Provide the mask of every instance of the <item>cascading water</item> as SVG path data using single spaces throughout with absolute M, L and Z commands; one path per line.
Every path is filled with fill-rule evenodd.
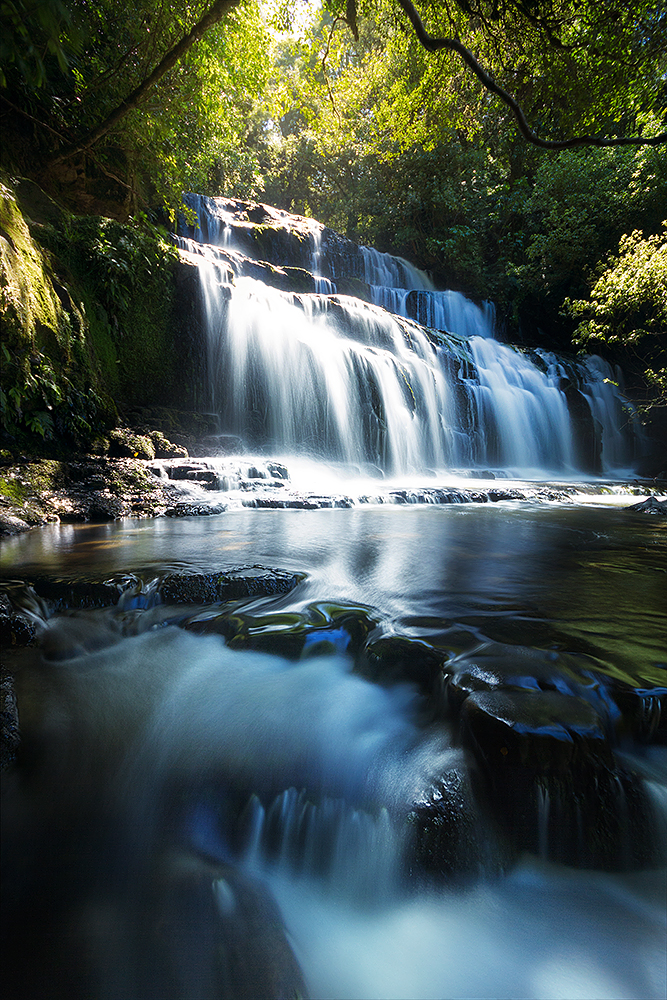
M 287 240 L 281 227 L 290 216 L 276 211 L 260 234 L 250 221 L 215 199 L 188 196 L 189 206 L 198 212 L 194 238 L 236 250 L 223 256 L 181 237 L 181 247 L 198 253 L 208 332 L 211 408 L 220 415 L 221 431 L 238 436 L 248 448 L 284 456 L 305 455 L 358 467 L 374 466 L 392 476 L 429 471 L 490 469 L 521 477 L 627 470 L 631 466 L 633 439 L 623 419 L 623 399 L 598 358 L 568 363 L 570 394 L 578 404 L 576 427 L 558 364 L 543 363 L 493 338 L 493 307 L 476 305 L 459 293 L 435 290 L 428 276 L 400 258 L 348 243 L 342 249 L 313 220 L 300 220 L 305 230 Z M 273 253 L 273 263 L 306 266 L 312 270 L 312 292 L 287 292 L 252 278 L 252 259 Z M 351 279 L 363 282 L 369 303 L 339 293 Z M 582 459 L 575 440 L 582 434 L 599 442 Z M 258 249 L 254 242 L 270 230 L 271 240 Z M 598 466 L 590 468 L 590 453 Z

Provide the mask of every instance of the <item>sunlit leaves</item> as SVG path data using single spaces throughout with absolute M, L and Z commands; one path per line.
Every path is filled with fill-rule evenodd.
M 617 253 L 610 256 L 593 285 L 588 299 L 567 300 L 566 307 L 570 315 L 580 319 L 576 332 L 577 339 L 581 341 L 595 340 L 635 345 L 649 337 L 664 338 L 667 331 L 667 222 L 662 234 L 645 237 L 639 230 L 621 237 Z

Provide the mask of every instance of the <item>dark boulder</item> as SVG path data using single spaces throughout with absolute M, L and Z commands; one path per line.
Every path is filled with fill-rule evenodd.
M 555 861 L 579 866 L 616 870 L 640 867 L 657 862 L 654 833 L 654 812 L 641 778 L 615 764 L 605 722 L 586 700 L 554 691 L 510 692 L 494 691 L 469 695 L 461 709 L 461 738 L 477 762 L 485 781 L 488 800 L 518 849 L 528 850 Z
M 5 771 L 15 759 L 20 741 L 20 734 L 18 708 L 12 675 L 3 673 L 0 677 L 0 771 Z
M 165 511 L 165 516 L 174 518 L 207 516 L 216 515 L 223 513 L 227 510 L 227 504 L 219 502 L 214 503 L 191 501 L 179 501 Z
M 650 496 L 645 500 L 625 508 L 629 511 L 646 514 L 667 517 L 667 500 L 660 501 L 654 496 Z
M 170 574 L 162 579 L 159 592 L 165 603 L 182 603 L 205 604 L 215 603 L 253 596 L 266 596 L 276 594 L 287 593 L 296 587 L 304 577 L 303 574 L 255 565 L 246 567 L 235 568 L 223 572 L 203 574 Z
M 446 654 L 424 641 L 403 636 L 392 635 L 379 637 L 365 646 L 356 663 L 356 670 L 365 677 L 375 682 L 388 684 L 409 682 L 416 685 L 422 694 L 426 695 L 433 710 L 437 715 L 441 716 L 447 713 L 443 675 L 443 666 L 446 659 Z
M 444 878 L 449 883 L 501 870 L 510 864 L 516 853 L 492 816 L 480 810 L 469 772 L 462 761 L 442 774 L 439 779 L 417 795 L 406 818 L 412 833 L 408 863 L 412 877 Z

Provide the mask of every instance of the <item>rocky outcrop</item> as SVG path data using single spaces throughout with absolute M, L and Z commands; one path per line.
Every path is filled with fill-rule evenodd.
M 141 462 L 131 459 L 113 459 L 92 456 L 73 462 L 46 459 L 7 467 L 0 477 L 0 535 L 18 534 L 32 527 L 56 522 L 77 523 L 92 521 L 109 521 L 124 517 L 152 517 L 164 514 L 182 498 L 172 485 L 153 476 Z
M 654 496 L 651 496 L 645 500 L 630 506 L 628 510 L 639 513 L 663 517 L 667 516 L 667 501 L 661 500 Z

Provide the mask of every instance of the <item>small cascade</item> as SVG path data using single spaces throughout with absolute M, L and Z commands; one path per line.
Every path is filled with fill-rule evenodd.
M 284 457 L 300 455 L 360 467 L 372 466 L 389 475 L 456 470 L 492 469 L 497 474 L 521 477 L 626 471 L 631 467 L 634 445 L 617 379 L 600 358 L 564 362 L 544 353 L 527 354 L 493 339 L 494 311 L 490 304 L 477 305 L 457 292 L 435 290 L 429 276 L 402 259 L 351 243 L 313 221 L 268 208 L 188 194 L 185 200 L 198 222 L 177 240 L 182 249 L 198 255 L 209 346 L 210 407 L 219 414 L 221 432 L 239 437 L 248 448 Z M 363 284 L 369 303 L 340 293 L 352 280 Z M 309 270 L 312 291 L 304 292 L 304 270 Z
M 571 427 L 567 401 L 554 379 L 540 371 L 528 358 L 513 349 L 489 339 L 472 337 L 470 345 L 479 381 L 479 391 L 475 393 L 475 430 L 483 439 L 481 450 L 489 464 L 506 466 L 528 470 L 544 468 L 547 455 L 554 468 L 566 470 L 574 468 Z
M 191 194 L 186 197 L 185 201 L 187 208 L 196 213 L 193 237 L 195 241 L 214 246 L 230 247 L 231 239 L 233 215 L 222 206 L 218 199 L 196 194 Z
M 315 280 L 315 288 L 316 292 L 326 294 L 332 294 L 336 292 L 336 288 L 334 282 L 328 278 L 324 277 L 321 272 L 322 264 L 322 235 L 319 229 L 311 234 L 311 238 L 313 247 L 312 252 L 312 273 Z
M 256 795 L 252 796 L 242 818 L 246 831 L 240 854 L 246 866 L 255 871 L 264 869 L 268 865 L 283 874 L 320 878 L 339 895 L 376 903 L 388 897 L 396 888 L 399 882 L 401 851 L 400 836 L 385 807 L 376 816 L 367 811 L 350 807 L 344 800 L 322 797 L 316 804 L 302 791 L 291 788 L 280 794 L 266 809 Z
M 634 439 L 628 435 L 627 428 L 631 414 L 630 405 L 624 400 L 619 391 L 622 386 L 622 375 L 619 369 L 614 370 L 610 364 L 598 356 L 594 355 L 584 359 L 582 365 L 587 375 L 582 386 L 582 391 L 587 399 L 594 419 L 600 427 L 601 439 L 602 463 L 603 467 L 622 471 L 632 472 Z

